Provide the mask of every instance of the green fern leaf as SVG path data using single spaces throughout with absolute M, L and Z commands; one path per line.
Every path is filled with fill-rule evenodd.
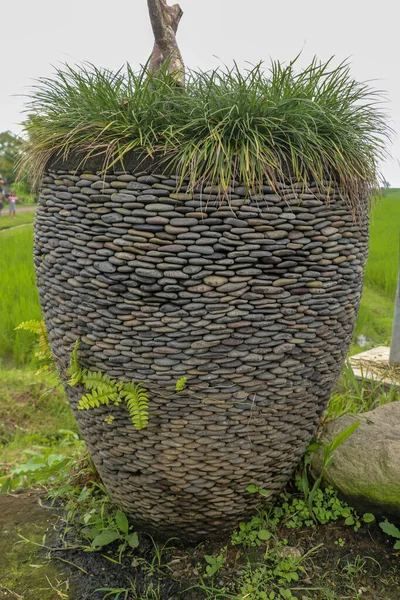
M 75 343 L 72 351 L 70 357 L 70 365 L 67 373 L 70 377 L 68 384 L 72 387 L 76 385 L 81 382 L 84 371 L 80 368 L 78 360 L 78 353 L 80 342 L 79 337 Z
M 78 410 L 87 410 L 91 408 L 96 408 L 101 406 L 99 405 L 107 405 L 111 402 L 114 402 L 117 398 L 117 394 L 113 393 L 110 394 L 108 389 L 104 390 L 94 390 L 90 393 L 83 395 L 78 404 Z
M 78 371 L 73 373 L 72 375 L 70 371 L 67 373 L 70 375 L 70 379 L 68 381 L 68 385 L 72 387 L 73 387 L 80 383 L 81 381 L 81 372 Z
M 43 320 L 40 324 L 40 332 L 38 335 L 38 349 L 36 355 L 42 360 L 52 360 L 52 355 L 50 346 L 47 331 Z
M 38 345 L 37 349 L 34 353 L 34 356 L 40 360 L 52 360 L 52 355 L 49 343 L 47 332 L 44 321 L 33 320 L 29 320 L 21 323 L 14 329 L 18 330 L 22 330 L 27 331 L 34 334 L 38 337 Z
M 184 377 L 181 378 L 176 382 L 175 391 L 178 392 L 182 391 L 184 388 L 188 379 L 185 375 Z
M 95 372 L 85 370 L 82 375 L 82 382 L 88 390 L 92 390 L 96 389 L 100 387 L 107 387 L 111 390 L 117 391 L 121 391 L 123 385 L 114 380 L 110 379 L 106 374 L 99 372 L 101 371 Z
M 104 384 L 101 384 L 94 390 L 92 392 L 96 391 L 98 395 L 103 396 L 108 396 L 110 402 L 111 402 L 116 405 L 118 405 L 121 401 L 121 399 L 119 391 L 115 387 Z
M 18 330 L 21 329 L 38 335 L 41 334 L 42 330 L 42 323 L 44 323 L 37 320 L 30 320 L 28 321 L 22 322 L 14 329 Z
M 112 379 L 106 374 L 99 371 L 95 372 L 81 369 L 79 365 L 78 358 L 79 340 L 77 340 L 71 353 L 70 360 L 70 366 L 68 370 L 70 377 L 69 384 L 72 386 L 82 382 L 88 393 L 84 394 L 78 403 L 77 410 L 87 410 L 105 405 L 113 404 L 117 406 L 125 399 L 132 422 L 136 429 L 140 430 L 147 426 L 148 420 L 148 399 L 146 391 L 140 383 L 136 385 L 132 384 L 125 384 Z
M 125 384 L 121 393 L 121 394 L 125 399 L 130 416 L 133 424 L 137 430 L 144 429 L 148 423 L 148 398 L 147 393 L 143 386 L 139 383 L 137 384 Z

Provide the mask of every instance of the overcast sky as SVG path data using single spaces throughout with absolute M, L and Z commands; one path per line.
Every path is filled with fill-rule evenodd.
M 400 132 L 400 79 L 399 74 L 400 52 L 398 38 L 399 23 L 394 9 L 398 0 L 280 0 L 180 0 L 184 15 L 179 28 L 179 43 L 187 67 L 207 69 L 236 60 L 240 66 L 272 58 L 287 62 L 301 51 L 300 65 L 308 63 L 315 54 L 324 61 L 335 54 L 338 63 L 349 57 L 354 77 L 359 80 L 374 80 L 374 86 L 387 92 L 388 99 L 387 112 L 396 131 Z M 51 0 L 2 0 L 1 35 L 0 131 L 9 130 L 19 134 L 24 100 L 21 95 L 26 95 L 33 80 L 54 73 L 53 67 L 67 62 L 71 64 L 89 61 L 100 67 L 116 69 L 128 60 L 134 68 L 146 62 L 152 47 L 152 34 L 145 0 L 67 0 L 63 2 Z M 393 187 L 400 187 L 400 141 L 397 135 L 390 150 L 394 159 L 385 163 L 382 169 L 385 177 Z

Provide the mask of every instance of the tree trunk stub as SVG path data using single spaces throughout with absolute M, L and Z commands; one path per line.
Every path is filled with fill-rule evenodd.
M 155 42 L 149 64 L 149 71 L 154 74 L 157 74 L 165 63 L 168 63 L 168 73 L 176 73 L 176 79 L 179 84 L 184 85 L 185 81 L 184 74 L 184 65 L 182 57 L 176 41 L 176 35 L 179 23 L 183 13 L 181 7 L 177 4 L 169 6 L 165 0 L 148 0 L 148 6 Z

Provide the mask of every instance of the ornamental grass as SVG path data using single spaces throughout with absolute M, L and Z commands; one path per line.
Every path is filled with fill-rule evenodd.
M 82 166 L 89 157 L 101 157 L 104 172 L 115 165 L 124 166 L 124 160 L 131 153 L 154 158 L 163 170 L 178 174 L 178 186 L 184 182 L 189 191 L 205 183 L 227 190 L 232 180 L 238 180 L 252 193 L 259 193 L 266 181 L 275 189 L 282 181 L 311 182 L 322 188 L 335 184 L 348 196 L 357 196 L 361 186 L 369 191 L 375 191 L 379 180 L 379 163 L 386 155 L 386 146 L 391 133 L 382 105 L 382 94 L 352 78 L 348 63 L 333 66 L 332 60 L 322 64 L 315 59 L 306 68 L 297 71 L 297 60 L 285 65 L 275 60 L 267 71 L 261 63 L 242 73 L 236 65 L 231 69 L 187 73 L 186 85 L 182 88 L 166 68 L 155 76 L 145 68 L 136 74 L 130 66 L 115 72 L 88 65 L 78 68 L 66 66 L 56 72 L 56 77 L 39 79 L 29 98 L 25 128 L 27 139 L 21 167 L 29 171 L 33 179 L 39 179 L 50 159 L 57 157 L 65 159 L 72 154 L 82 156 Z

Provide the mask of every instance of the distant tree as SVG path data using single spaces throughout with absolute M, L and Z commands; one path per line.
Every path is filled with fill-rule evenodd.
M 4 180 L 7 185 L 11 184 L 15 181 L 16 175 L 16 162 L 21 152 L 22 140 L 11 132 L 9 130 L 4 132 L 0 133 L 0 178 Z

